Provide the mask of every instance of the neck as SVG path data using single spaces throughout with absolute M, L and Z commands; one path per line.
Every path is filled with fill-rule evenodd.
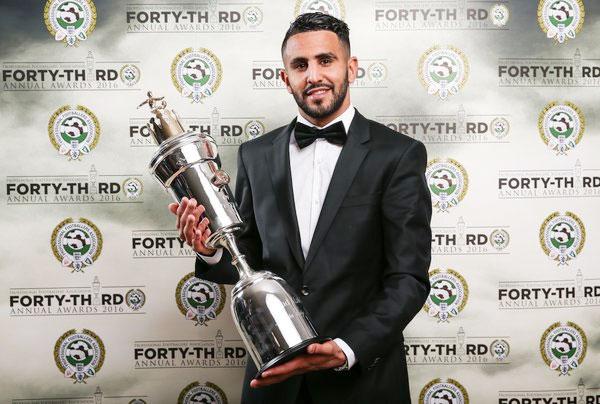
M 350 104 L 350 98 L 346 96 L 346 98 L 340 107 L 335 111 L 329 115 L 324 117 L 319 118 L 315 118 L 308 115 L 301 109 L 299 107 L 299 114 L 311 123 L 320 128 L 325 126 L 332 121 L 341 115 L 349 108 Z

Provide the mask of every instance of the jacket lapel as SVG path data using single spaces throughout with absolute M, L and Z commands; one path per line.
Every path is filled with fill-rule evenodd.
M 269 149 L 265 155 L 266 162 L 270 167 L 270 175 L 278 208 L 282 218 L 285 231 L 291 251 L 299 267 L 303 269 L 304 263 L 304 257 L 302 252 L 294 200 L 289 157 L 289 143 L 290 135 L 294 127 L 296 120 L 294 119 L 291 123 L 280 132 L 275 138 L 272 143 L 272 149 Z
M 304 270 L 307 270 L 315 256 L 317 251 L 326 235 L 345 196 L 361 164 L 370 149 L 365 143 L 370 139 L 369 126 L 368 120 L 356 111 L 348 132 L 348 138 L 341 152 L 335 167 L 332 177 L 311 242 L 304 266 Z

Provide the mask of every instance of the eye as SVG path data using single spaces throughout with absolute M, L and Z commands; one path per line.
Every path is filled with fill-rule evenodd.
M 298 70 L 302 70 L 306 69 L 307 65 L 306 63 L 302 62 L 296 64 L 295 63 L 294 68 Z
M 327 65 L 331 64 L 332 60 L 331 58 L 325 58 L 321 59 L 321 64 L 326 65 Z

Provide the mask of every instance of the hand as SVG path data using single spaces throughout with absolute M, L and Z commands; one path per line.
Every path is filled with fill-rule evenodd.
M 253 379 L 250 384 L 251 387 L 257 388 L 281 382 L 293 376 L 313 371 L 335 368 L 343 365 L 347 360 L 345 355 L 339 346 L 333 341 L 328 341 L 322 344 L 314 343 L 308 346 L 306 352 L 285 363 L 267 370 L 263 373 L 259 379 Z
M 183 197 L 180 204 L 174 203 L 169 204 L 169 210 L 177 216 L 176 225 L 179 232 L 180 239 L 185 241 L 188 245 L 192 246 L 195 251 L 203 255 L 209 256 L 214 255 L 216 249 L 208 247 L 205 243 L 211 233 L 208 227 L 209 221 L 206 217 L 201 220 L 199 220 L 205 209 L 203 205 L 198 205 L 195 199 L 190 199 Z

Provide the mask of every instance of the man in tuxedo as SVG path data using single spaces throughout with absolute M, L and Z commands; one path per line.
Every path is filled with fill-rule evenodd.
M 430 231 L 431 201 L 424 175 L 427 158 L 423 144 L 364 117 L 351 105 L 348 87 L 356 78 L 358 61 L 351 56 L 348 27 L 343 21 L 321 13 L 301 14 L 291 25 L 281 45 L 284 68 L 280 76 L 299 107 L 298 116 L 290 124 L 239 146 L 235 197 L 245 226 L 238 238 L 240 248 L 254 269 L 267 269 L 284 278 L 299 295 L 319 334 L 334 338 L 322 344 L 311 344 L 305 353 L 286 363 L 266 371 L 259 379 L 252 379 L 257 370 L 249 359 L 244 383 L 242 402 L 271 404 L 324 403 L 411 403 L 402 331 L 421 308 L 429 293 Z M 201 217 L 205 207 L 185 198 L 180 204 L 170 204 L 170 210 L 177 215 L 179 233 L 202 257 L 196 260 L 196 276 L 217 283 L 234 283 L 239 279 L 228 251 L 210 249 L 204 244 L 210 233 L 207 219 Z

